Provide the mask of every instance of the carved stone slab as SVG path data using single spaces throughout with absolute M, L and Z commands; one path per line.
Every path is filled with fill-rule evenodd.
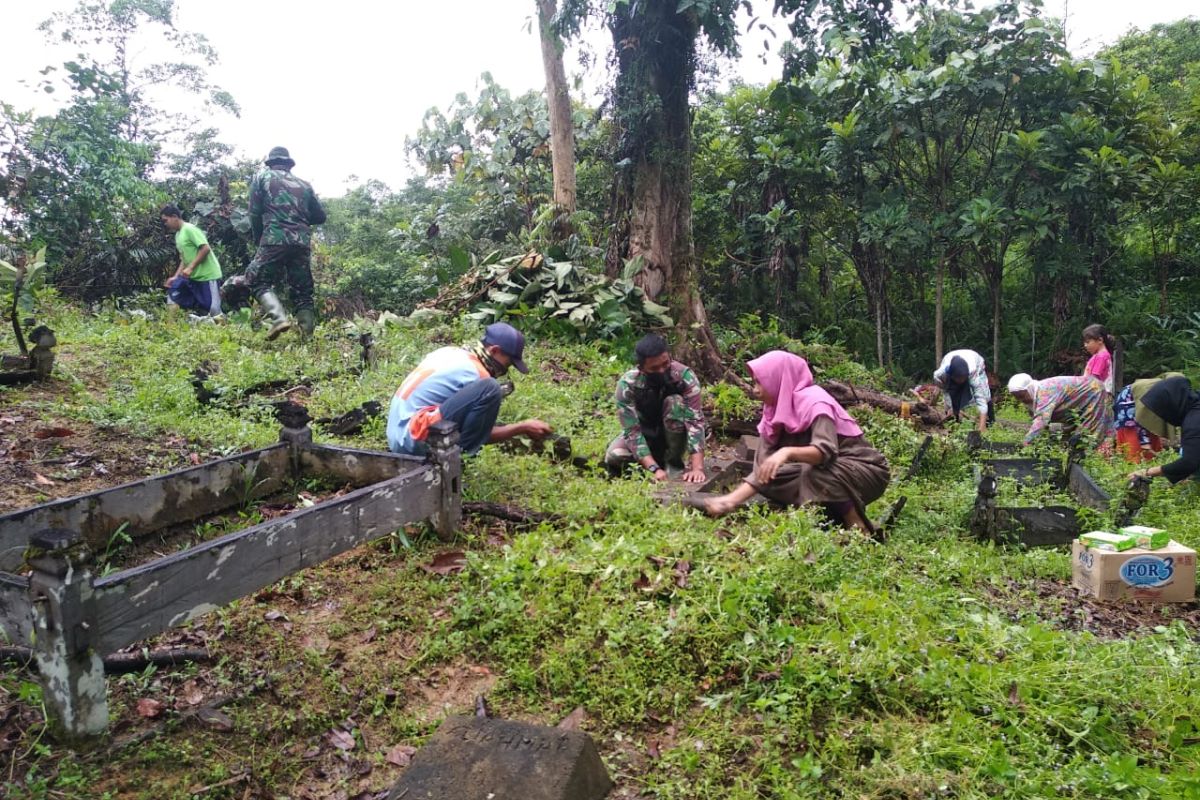
M 455 716 L 447 719 L 424 747 L 417 752 L 400 780 L 389 793 L 388 800 L 585 800 L 602 800 L 613 785 L 590 737 L 584 732 L 498 719 Z

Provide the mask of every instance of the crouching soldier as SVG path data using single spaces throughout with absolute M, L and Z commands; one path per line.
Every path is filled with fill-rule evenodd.
M 608 445 L 604 463 L 612 475 L 620 474 L 630 465 L 637 464 L 660 482 L 668 478 L 667 466 L 684 467 L 683 480 L 699 484 L 706 480 L 704 461 L 705 424 L 701 403 L 701 387 L 692 369 L 671 359 L 666 341 L 658 334 L 650 334 L 639 341 L 635 348 L 637 367 L 628 371 L 619 379 L 616 392 L 617 413 L 623 432 Z

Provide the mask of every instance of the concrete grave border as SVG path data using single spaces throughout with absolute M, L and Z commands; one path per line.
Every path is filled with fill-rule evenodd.
M 192 620 L 272 584 L 286 576 L 413 523 L 430 520 L 441 539 L 452 539 L 461 519 L 461 457 L 455 425 L 443 421 L 430 430 L 428 459 L 381 452 L 314 444 L 309 428 L 284 428 L 278 444 L 182 470 L 0 516 L 0 634 L 12 644 L 32 647 L 52 728 L 61 739 L 98 736 L 108 728 L 108 713 L 102 656 Z M 278 490 L 286 480 L 308 475 L 331 477 L 358 487 L 349 493 L 114 574 L 94 577 L 89 552 L 102 547 L 119 528 L 136 539 L 167 527 L 229 509 Z M 12 573 L 26 564 L 32 569 L 26 576 Z

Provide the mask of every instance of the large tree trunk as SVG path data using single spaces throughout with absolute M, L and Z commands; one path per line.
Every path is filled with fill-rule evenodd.
M 664 297 L 676 323 L 677 355 L 709 378 L 720 377 L 724 371 L 698 288 L 698 272 L 692 234 L 691 120 L 689 98 L 694 76 L 697 29 L 693 15 L 676 13 L 677 0 L 646 0 L 636 5 L 618 5 L 611 18 L 611 30 L 618 59 L 614 114 L 616 135 L 620 144 L 616 158 L 631 172 L 613 199 L 614 236 L 628 226 L 627 243 L 608 252 L 629 259 L 641 258 L 643 263 L 634 280 L 652 300 Z M 618 195 L 628 191 L 628 205 Z
M 856 240 L 850 247 L 850 257 L 865 291 L 869 307 L 874 316 L 876 340 L 876 351 L 877 363 L 881 368 L 886 366 L 886 353 L 884 341 L 885 329 L 885 321 L 887 314 L 887 283 L 882 260 L 873 245 L 865 245 Z
M 549 116 L 552 167 L 554 188 L 554 202 L 562 210 L 571 214 L 576 208 L 575 144 L 570 99 L 562 56 L 562 42 L 551 25 L 556 12 L 557 0 L 537 0 L 542 58 L 546 81 L 546 91 Z
M 992 312 L 993 329 L 992 334 L 992 348 L 993 354 L 991 364 L 992 370 L 998 373 L 1000 366 L 1000 361 L 999 357 L 1000 347 L 1002 284 L 1002 275 L 993 277 L 991 289 L 993 305 Z
M 937 270 L 935 309 L 935 365 L 939 365 L 945 353 L 944 328 L 944 292 L 946 261 L 944 254 L 939 259 Z

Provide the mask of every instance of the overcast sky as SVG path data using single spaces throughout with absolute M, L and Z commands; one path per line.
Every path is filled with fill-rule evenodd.
M 458 92 L 478 93 L 480 73 L 490 71 L 498 83 L 516 94 L 544 86 L 539 45 L 530 22 L 535 0 L 398 0 L 339 0 L 321 3 L 271 0 L 177 0 L 179 28 L 205 34 L 220 56 L 220 64 L 210 72 L 214 81 L 232 93 L 242 109 L 241 119 L 222 114 L 210 121 L 244 154 L 258 158 L 277 143 L 288 147 L 297 163 L 296 173 L 312 181 L 320 195 L 341 195 L 350 176 L 380 179 L 398 188 L 413 169 L 403 153 L 404 138 L 416 131 L 427 108 L 448 106 Z M 43 65 L 59 64 L 74 53 L 52 50 L 35 27 L 54 11 L 73 8 L 75 0 L 0 0 L 6 43 L 0 50 L 0 99 L 19 107 L 51 112 L 53 99 L 17 82 L 22 78 L 35 83 Z M 1196 13 L 1196 0 L 1046 0 L 1045 13 L 1060 16 L 1067 11 L 1069 45 L 1075 53 L 1089 53 L 1133 27 L 1143 28 Z M 765 83 L 778 73 L 777 45 L 787 34 L 782 22 L 768 20 L 779 34 L 764 65 L 762 58 L 765 33 L 757 29 L 742 40 L 743 58 L 728 69 L 750 83 Z M 574 50 L 567 56 L 567 72 L 594 87 L 603 82 L 604 52 L 597 52 L 598 64 L 585 73 Z M 587 37 L 598 50 L 608 42 L 602 32 Z M 772 0 L 755 0 L 756 7 L 769 10 Z

